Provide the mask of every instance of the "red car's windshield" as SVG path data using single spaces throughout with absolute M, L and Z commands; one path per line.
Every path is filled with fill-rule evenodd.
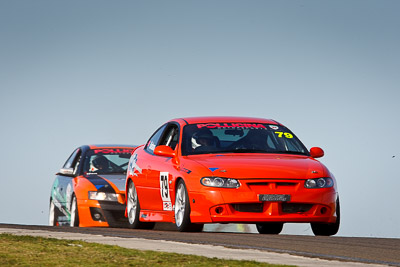
M 300 154 L 309 155 L 308 151 L 300 141 L 290 130 L 283 126 L 270 124 L 252 123 L 237 123 L 207 123 L 186 125 L 183 130 L 182 155 L 232 153 L 277 153 Z

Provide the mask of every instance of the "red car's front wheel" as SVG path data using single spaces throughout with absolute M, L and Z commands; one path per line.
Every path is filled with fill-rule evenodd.
M 182 232 L 201 232 L 203 228 L 204 224 L 195 224 L 191 223 L 190 218 L 190 204 L 187 189 L 183 179 L 178 182 L 176 193 L 175 202 L 175 210 L 174 208 L 175 216 L 175 222 L 178 230 Z
M 313 232 L 316 236 L 329 236 L 334 235 L 338 232 L 340 224 L 340 206 L 339 197 L 336 202 L 336 213 L 337 217 L 335 223 L 311 223 L 311 227 Z

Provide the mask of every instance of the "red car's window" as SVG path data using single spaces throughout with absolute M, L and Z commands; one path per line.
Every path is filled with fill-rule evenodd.
M 308 151 L 300 141 L 290 130 L 283 126 L 278 125 L 254 123 L 242 123 L 207 123 L 186 125 L 183 130 L 182 155 L 220 153 L 280 153 L 301 154 L 308 155 Z
M 145 147 L 145 150 L 152 154 L 153 154 L 155 148 L 158 144 L 162 135 L 163 134 L 165 129 L 167 125 L 168 124 L 165 124 L 159 128 L 152 136 L 148 141 Z

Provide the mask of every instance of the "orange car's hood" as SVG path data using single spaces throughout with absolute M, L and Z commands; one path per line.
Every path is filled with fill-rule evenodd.
M 329 176 L 329 172 L 323 164 L 312 158 L 305 156 L 292 155 L 274 154 L 234 154 L 221 154 L 219 155 L 202 155 L 190 157 L 190 159 L 205 167 L 211 172 L 210 175 L 216 176 L 238 178 L 279 178 L 302 179 L 318 176 Z
M 96 187 L 98 189 L 109 184 L 112 186 L 117 188 L 120 192 L 124 192 L 125 190 L 125 183 L 126 175 L 124 174 L 91 174 L 83 176 L 87 179 L 87 180 L 93 183 Z
M 125 185 L 126 175 L 124 174 L 103 174 L 105 175 L 100 175 L 107 180 L 111 183 L 112 183 L 121 191 L 125 191 Z

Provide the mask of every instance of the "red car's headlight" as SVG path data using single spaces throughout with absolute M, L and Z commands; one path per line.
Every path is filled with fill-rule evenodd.
M 328 177 L 325 177 L 323 178 L 307 179 L 304 184 L 304 187 L 312 189 L 313 188 L 328 188 L 333 186 L 334 184 L 333 179 Z
M 240 184 L 238 180 L 232 178 L 214 177 L 202 177 L 200 181 L 202 185 L 210 187 L 229 188 L 239 188 L 240 186 Z

